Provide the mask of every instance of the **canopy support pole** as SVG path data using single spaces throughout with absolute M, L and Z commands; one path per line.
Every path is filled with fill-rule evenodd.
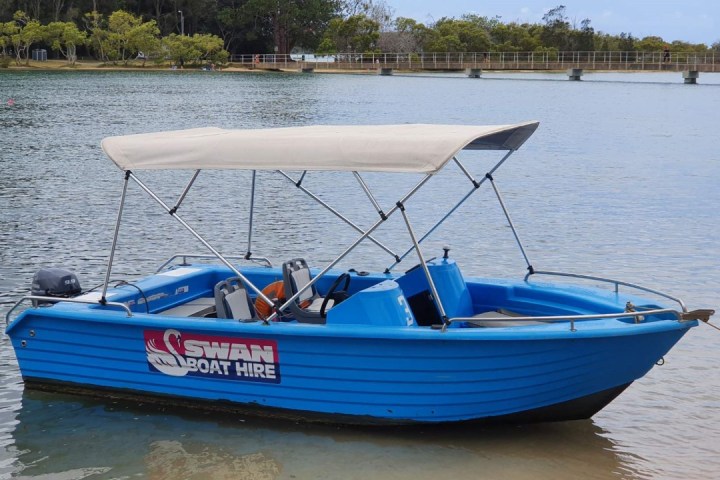
M 107 269 L 101 297 L 99 301 L 102 305 L 107 304 L 106 295 L 110 278 L 113 261 L 117 243 L 122 215 L 130 176 L 132 176 L 131 170 L 125 171 L 125 177 L 116 222 L 112 244 L 110 253 L 107 265 Z
M 473 194 L 474 194 L 485 181 L 488 177 L 484 177 L 479 181 L 475 180 L 469 172 L 464 167 L 456 157 L 452 158 L 473 184 L 473 188 L 451 209 L 432 227 L 418 240 L 419 245 L 427 238 L 448 218 Z M 397 259 L 395 263 L 386 268 L 385 272 L 389 273 L 397 265 L 414 249 L 410 247 Z M 495 172 L 510 156 L 515 150 L 511 150 L 490 170 L 489 174 Z
M 274 304 L 262 291 L 251 282 L 220 253 L 215 249 L 199 234 L 181 218 L 161 199 L 153 192 L 140 180 L 133 174 L 128 171 L 128 175 L 153 199 L 158 203 L 174 218 L 195 237 L 214 255 L 226 266 L 232 271 L 249 287 L 261 298 L 269 305 L 273 306 Z
M 175 206 L 171 210 L 173 213 L 177 211 L 180 205 L 183 201 L 190 189 L 194 183 L 200 172 L 199 168 L 195 172 L 193 176 L 181 194 Z
M 369 189 L 369 188 L 360 175 L 357 171 L 353 171 L 352 173 L 358 181 L 367 196 L 373 205 L 375 209 L 382 219 L 386 219 L 387 217 Z
M 283 170 L 278 170 L 279 173 L 295 185 L 302 191 L 318 203 L 336 216 L 359 233 L 364 233 L 364 230 L 339 212 L 300 184 L 302 179 L 296 182 L 287 174 Z M 372 236 L 366 237 L 389 254 L 399 261 L 398 255 Z
M 397 206 L 398 206 L 405 222 L 416 252 L 420 261 L 420 263 L 427 279 L 433 298 L 442 319 L 443 325 L 447 325 L 448 321 L 448 318 L 439 295 L 420 247 L 407 215 L 404 204 L 398 202 Z
M 247 246 L 247 250 L 245 255 L 245 259 L 248 260 L 251 258 L 251 246 L 253 226 L 253 219 L 255 198 L 256 178 L 256 170 L 252 170 L 252 174 L 251 189 L 251 193 L 249 215 L 248 238 Z
M 401 199 L 387 214 L 385 219 L 380 219 L 374 224 L 336 258 L 314 277 L 300 290 L 290 297 L 265 320 L 267 323 L 278 317 L 278 312 L 284 310 L 293 302 L 305 291 L 310 288 L 332 268 L 338 263 L 360 244 L 364 239 L 369 238 L 371 233 L 375 230 L 388 218 L 399 209 L 401 205 L 405 203 L 410 198 L 432 177 L 432 174 L 426 174 L 426 176 Z
M 534 270 L 530 261 L 523 246 L 519 236 L 509 213 L 506 207 L 502 197 L 491 173 L 487 173 L 485 178 L 489 179 L 491 185 L 493 188 L 504 213 L 518 245 L 527 265 L 527 269 L 530 274 L 534 273 Z

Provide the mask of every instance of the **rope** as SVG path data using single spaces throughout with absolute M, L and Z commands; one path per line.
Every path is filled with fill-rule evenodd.
M 708 321 L 706 321 L 702 322 L 713 328 L 720 331 L 720 327 L 717 327 L 719 326 L 713 324 Z

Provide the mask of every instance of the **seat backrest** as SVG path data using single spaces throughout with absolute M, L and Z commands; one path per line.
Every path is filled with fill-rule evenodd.
M 283 278 L 286 298 L 290 298 L 304 287 L 311 281 L 310 270 L 305 260 L 301 258 L 296 258 L 283 263 L 282 267 L 283 271 Z M 289 305 L 289 310 L 299 322 L 310 323 L 324 323 L 324 318 L 320 315 L 319 311 L 310 311 L 305 309 L 320 298 L 313 284 L 311 287 L 301 293 L 297 299 Z
M 287 298 L 296 293 L 308 284 L 311 280 L 310 270 L 306 261 L 301 258 L 296 258 L 283 263 L 283 277 Z M 318 296 L 314 285 L 301 293 L 296 302 L 301 304 Z
M 249 319 L 256 318 L 255 310 L 240 277 L 231 277 L 216 284 L 214 288 L 217 318 Z

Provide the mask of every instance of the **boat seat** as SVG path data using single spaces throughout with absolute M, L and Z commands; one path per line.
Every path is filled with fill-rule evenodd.
M 295 302 L 291 303 L 289 309 L 299 323 L 313 323 L 320 324 L 325 323 L 325 318 L 321 317 L 320 310 L 325 297 L 319 295 L 314 285 L 302 292 Z M 310 270 L 306 261 L 301 258 L 297 258 L 284 262 L 282 266 L 284 286 L 286 298 L 290 298 L 308 284 L 311 280 Z M 331 308 L 334 304 L 333 300 L 329 300 L 326 309 Z
M 475 320 L 472 322 L 474 326 L 490 328 L 513 327 L 545 324 L 547 322 L 535 321 L 523 321 L 511 320 L 515 317 L 521 317 L 521 314 L 504 309 L 501 308 L 495 311 L 488 311 L 473 315 L 473 319 L 492 318 L 503 318 L 508 320 L 494 321 L 489 321 Z
M 242 281 L 239 277 L 231 277 L 216 284 L 214 288 L 214 293 L 217 318 L 228 318 L 246 320 L 257 318 L 254 307 Z

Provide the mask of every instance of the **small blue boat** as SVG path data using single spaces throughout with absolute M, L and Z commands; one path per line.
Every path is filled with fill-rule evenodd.
M 494 178 L 496 171 L 537 129 L 537 121 L 511 125 L 487 126 L 428 125 L 320 126 L 251 130 L 197 129 L 106 138 L 102 148 L 122 171 L 124 183 L 103 289 L 84 293 L 74 273 L 60 269 L 41 269 L 34 278 L 32 294 L 19 300 L 6 316 L 7 328 L 26 387 L 123 398 L 137 398 L 187 406 L 352 424 L 432 424 L 475 421 L 532 422 L 589 418 L 655 365 L 689 329 L 710 318 L 713 310 L 688 310 L 681 299 L 638 285 L 592 276 L 538 270 L 530 263 Z M 257 171 L 275 172 L 359 233 L 356 239 L 328 265 L 313 269 L 303 258 L 286 259 L 277 267 L 250 252 Z M 528 268 L 526 277 L 514 280 L 466 277 L 447 249 L 428 261 L 421 243 L 486 183 L 494 191 Z M 111 287 L 110 276 L 127 193 L 131 181 L 196 237 L 209 253 L 174 255 L 152 275 Z M 223 255 L 181 216 L 183 204 L 199 173 L 205 169 L 251 170 L 252 178 L 247 251 L 237 257 Z M 307 175 L 327 170 L 353 174 L 377 214 L 377 222 L 362 229 L 302 184 Z M 467 193 L 423 235 L 417 235 L 410 220 L 412 200 L 435 174 L 452 165 Z M 188 182 L 175 203 L 166 203 L 138 177 L 138 172 L 162 169 L 188 170 Z M 369 173 L 418 175 L 418 182 L 384 209 L 362 176 Z M 362 242 L 373 244 L 393 260 L 384 272 L 340 271 L 334 267 Z M 374 233 L 389 217 L 402 217 L 411 247 L 405 252 L 393 252 Z M 503 152 L 496 164 L 476 178 L 473 166 L 459 160 L 466 150 Z M 608 284 L 608 289 L 537 282 L 538 275 Z M 403 273 L 395 270 L 412 253 L 418 264 Z

